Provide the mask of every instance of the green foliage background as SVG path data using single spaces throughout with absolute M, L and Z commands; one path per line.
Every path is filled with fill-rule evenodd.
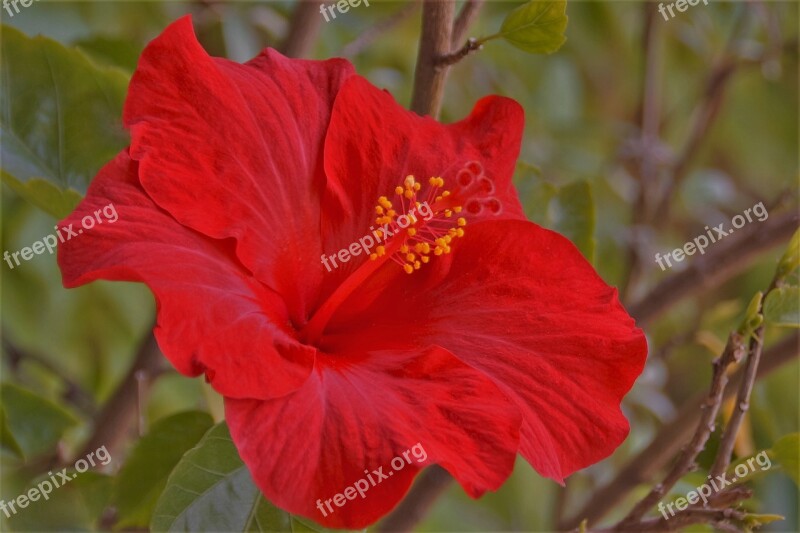
M 630 171 L 631 138 L 637 138 L 643 75 L 644 4 L 636 2 L 572 2 L 568 6 L 567 43 L 552 55 L 531 55 L 495 39 L 457 64 L 450 73 L 442 115 L 444 122 L 463 118 L 478 98 L 493 93 L 515 98 L 526 110 L 526 128 L 516 182 L 530 219 L 569 235 L 609 283 L 625 287 L 625 301 L 635 301 L 668 276 L 651 259 L 702 233 L 704 225 L 725 220 L 760 201 L 779 210 L 797 210 L 798 160 L 798 2 L 764 2 L 760 12 L 740 3 L 702 3 L 668 21 L 655 17 L 663 38 L 663 66 L 660 85 L 665 159 L 681 152 L 713 65 L 735 34 L 735 50 L 744 57 L 756 57 L 770 49 L 774 27 L 790 46 L 770 60 L 737 69 L 729 82 L 722 107 L 670 206 L 668 218 L 658 227 L 634 227 L 631 219 L 638 186 Z M 69 211 L 95 172 L 126 140 L 117 123 L 103 122 L 109 116 L 119 120 L 126 82 L 144 45 L 177 17 L 192 12 L 200 40 L 211 54 L 246 61 L 265 46 L 277 46 L 285 33 L 292 2 L 41 2 L 4 21 L 2 60 L 2 250 L 16 251 L 50 233 L 57 216 Z M 152 323 L 154 307 L 149 291 L 138 285 L 100 282 L 69 291 L 62 288 L 54 256 L 44 254 L 12 270 L 2 264 L 2 464 L 0 498 L 7 500 L 33 486 L 59 448 L 74 452 L 86 438 L 91 418 L 120 381 Z M 709 291 L 702 287 L 646 329 L 652 350 L 646 371 L 624 403 L 632 424 L 631 436 L 614 456 L 570 478 L 566 492 L 519 460 L 513 476 L 500 491 L 473 502 L 454 484 L 421 526 L 424 531 L 552 530 L 555 514 L 573 515 L 596 488 L 608 482 L 689 397 L 708 388 L 711 359 L 721 351 L 727 332 L 737 327 L 753 294 L 768 285 L 783 246 L 763 255 L 748 271 Z M 106 523 L 101 511 L 109 501 L 121 509 L 123 526 L 147 527 L 155 500 L 140 507 L 145 494 L 161 490 L 182 452 L 156 465 L 146 454 L 157 455 L 166 417 L 176 417 L 193 439 L 174 435 L 176 449 L 188 450 L 211 424 L 211 418 L 183 411 L 204 411 L 220 421 L 220 401 L 203 383 L 168 372 L 158 377 L 141 418 L 152 435 L 132 441 L 125 457 L 113 457 L 120 475 L 89 473 L 8 521 L 0 514 L 0 530 L 92 529 Z M 738 452 L 748 455 L 773 446 L 782 437 L 798 431 L 798 386 L 800 367 L 796 359 L 757 384 Z M 367 44 L 351 58 L 360 74 L 388 90 L 405 106 L 410 100 L 419 28 L 419 10 Z M 374 1 L 324 24 L 313 57 L 340 56 L 352 42 L 403 8 L 403 3 Z M 774 531 L 798 531 L 798 491 L 790 473 L 777 470 L 754 480 L 753 509 L 787 517 L 766 527 Z M 47 103 L 53 99 L 44 68 L 55 57 L 54 79 L 72 95 L 63 117 L 66 163 L 58 157 L 58 135 L 37 136 L 34 120 L 47 120 Z M 477 37 L 495 34 L 517 2 L 488 2 L 469 35 Z M 630 242 L 635 241 L 643 258 L 637 281 L 627 282 Z M 20 52 L 24 36 L 45 35 L 33 52 Z M 675 487 L 675 495 L 684 494 L 702 481 L 689 477 Z M 149 478 L 124 465 L 131 461 L 156 468 Z M 786 330 L 771 326 L 766 333 L 767 347 L 783 336 Z M 28 172 L 42 180 L 19 179 Z M 26 132 L 41 143 L 26 143 Z

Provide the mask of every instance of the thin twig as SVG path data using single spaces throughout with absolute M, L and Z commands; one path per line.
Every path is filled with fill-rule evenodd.
M 438 117 L 440 111 L 444 93 L 445 83 L 449 67 L 438 64 L 438 59 L 449 54 L 452 35 L 453 19 L 455 8 L 455 0 L 424 0 L 422 18 L 422 30 L 415 74 L 411 110 L 421 115 L 429 115 L 434 118 Z
M 745 520 L 746 516 L 743 512 L 732 509 L 708 509 L 688 508 L 667 519 L 661 518 L 642 520 L 636 524 L 636 529 L 627 531 L 645 532 L 668 531 L 680 529 L 694 524 L 705 523 L 710 523 L 715 525 L 724 523 L 732 519 L 741 522 Z M 591 533 L 606 533 L 624 530 L 610 529 L 593 529 Z M 747 497 L 743 493 L 742 498 Z M 735 531 L 739 531 L 738 527 Z
M 399 532 L 403 533 L 412 531 L 413 527 L 422 520 L 439 495 L 444 492 L 453 480 L 449 473 L 438 465 L 434 465 L 423 472 L 407 495 L 395 509 L 379 525 L 378 532 Z
M 83 457 L 101 447 L 105 446 L 109 454 L 113 457 L 127 438 L 129 431 L 136 423 L 141 391 L 144 382 L 150 382 L 159 372 L 163 359 L 152 332 L 148 330 L 147 337 L 141 344 L 131 367 L 110 398 L 96 417 L 94 424 L 94 431 L 77 457 Z M 140 377 L 145 376 L 150 379 L 144 380 Z
M 452 53 L 437 58 L 437 65 L 442 66 L 451 66 L 459 61 L 471 53 L 482 49 L 483 45 L 475 38 L 469 38 L 465 44 L 458 50 Z
M 486 0 L 466 0 L 454 23 L 453 28 L 451 44 L 451 49 L 457 49 L 464 41 L 471 26 L 477 17 Z
M 746 352 L 747 359 L 743 376 L 737 396 L 737 406 L 723 435 L 710 475 L 714 477 L 721 475 L 728 467 L 736 435 L 749 405 L 749 401 L 756 378 L 763 346 L 764 325 L 762 324 L 752 332 L 742 328 L 731 333 L 722 356 L 714 361 L 712 383 L 707 401 L 703 406 L 703 413 L 694 436 L 662 483 L 657 484 L 616 526 L 617 531 L 638 530 L 638 524 L 646 513 L 687 473 L 696 468 L 695 459 L 702 452 L 709 437 L 714 430 L 714 422 L 722 401 L 724 389 L 727 381 L 727 367 L 740 361 Z M 764 298 L 784 281 L 781 277 L 784 273 L 777 271 L 758 304 L 756 312 L 759 316 L 762 311 Z M 723 505 L 731 505 L 736 501 L 729 499 L 736 494 L 732 493 L 719 495 L 722 499 L 729 498 Z M 744 344 L 749 336 L 749 343 L 746 350 Z M 744 320 L 753 320 L 748 314 Z
M 719 445 L 715 459 L 710 472 L 711 477 L 717 477 L 727 470 L 733 450 L 738 431 L 749 408 L 749 401 L 753 388 L 763 348 L 764 327 L 762 323 L 753 333 L 750 341 L 748 357 L 745 365 L 744 378 L 740 386 L 737 396 L 736 406 L 727 424 Z M 776 278 L 764 294 L 764 299 L 782 281 Z M 763 298 L 758 311 L 763 311 Z
M 641 451 L 621 469 L 610 483 L 598 489 L 587 499 L 587 503 L 581 510 L 568 520 L 559 523 L 557 529 L 566 530 L 575 528 L 582 519 L 586 518 L 592 524 L 601 519 L 605 514 L 618 506 L 634 488 L 651 480 L 680 450 L 682 443 L 689 439 L 701 416 L 701 408 L 707 397 L 704 392 L 684 403 L 675 417 L 660 428 L 657 434 L 646 448 Z M 772 346 L 764 353 L 763 362 L 758 369 L 757 379 L 762 379 L 789 362 L 800 356 L 800 332 L 794 332 Z M 730 379 L 723 395 L 723 402 L 734 397 L 743 379 L 744 369 L 739 369 Z
M 695 468 L 695 460 L 702 450 L 713 431 L 717 414 L 722 401 L 724 390 L 728 381 L 727 370 L 730 365 L 741 360 L 744 356 L 746 351 L 743 338 L 737 332 L 732 332 L 729 337 L 725 348 L 721 356 L 713 361 L 713 375 L 710 389 L 702 408 L 701 418 L 692 439 L 663 481 L 659 483 L 641 500 L 634 507 L 618 524 L 617 529 L 621 531 L 634 530 L 635 526 L 650 509 L 687 473 Z
M 358 37 L 348 44 L 342 50 L 342 55 L 349 58 L 353 58 L 359 54 L 381 36 L 385 35 L 388 31 L 401 23 L 417 11 L 420 5 L 418 0 L 411 0 L 400 9 L 382 21 L 372 26 Z
M 764 221 L 746 226 L 736 233 L 716 243 L 702 256 L 693 256 L 687 268 L 668 277 L 642 298 L 628 307 L 640 326 L 651 322 L 663 314 L 688 295 L 695 293 L 700 296 L 704 291 L 723 283 L 746 269 L 765 252 L 788 241 L 800 225 L 800 216 L 795 211 L 780 215 L 774 214 Z
M 693 114 L 691 126 L 682 150 L 672 171 L 672 177 L 654 210 L 652 222 L 656 227 L 662 226 L 667 221 L 673 194 L 687 175 L 695 156 L 708 138 L 707 134 L 710 130 L 718 116 L 724 100 L 724 96 L 734 74 L 743 63 L 739 62 L 735 56 L 735 46 L 740 33 L 744 29 L 748 7 L 745 3 L 744 8 L 739 14 L 724 49 L 716 61 L 707 80 L 702 101 Z
M 320 30 L 322 22 L 322 16 L 319 11 L 319 4 L 308 0 L 302 0 L 297 3 L 297 7 L 293 11 L 287 34 L 280 48 L 281 52 L 288 57 L 299 58 L 308 57 L 312 51 L 314 45 Z
M 655 3 L 647 2 L 642 5 L 644 20 L 643 42 L 645 51 L 644 56 L 645 61 L 641 100 L 639 108 L 640 120 L 640 137 L 637 143 L 639 148 L 633 152 L 636 160 L 630 170 L 639 183 L 637 198 L 633 206 L 632 219 L 633 234 L 629 244 L 628 257 L 628 271 L 620 290 L 623 299 L 627 299 L 630 290 L 635 287 L 642 273 L 642 262 L 638 229 L 647 222 L 649 208 L 653 199 L 654 192 L 657 188 L 658 169 L 656 153 L 659 144 L 661 116 L 661 98 L 663 51 L 662 25 L 657 19 L 658 15 Z

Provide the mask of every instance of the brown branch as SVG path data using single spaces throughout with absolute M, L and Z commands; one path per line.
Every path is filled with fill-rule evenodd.
M 736 20 L 724 50 L 714 65 L 707 79 L 702 102 L 693 114 L 690 129 L 681 152 L 673 168 L 672 177 L 660 199 L 655 209 L 652 221 L 655 226 L 661 226 L 667 221 L 672 198 L 676 189 L 686 176 L 695 156 L 700 150 L 707 135 L 718 116 L 723 103 L 726 90 L 736 70 L 744 64 L 735 59 L 735 47 L 739 34 L 745 27 L 744 23 L 748 14 L 747 9 L 743 9 Z
M 745 366 L 744 377 L 738 390 L 736 406 L 727 424 L 719 445 L 715 459 L 710 472 L 711 477 L 717 477 L 727 470 L 733 450 L 738 431 L 749 408 L 749 401 L 754 385 L 763 348 L 763 337 L 765 328 L 763 324 L 751 335 L 748 357 Z M 777 275 L 763 296 L 764 300 L 770 292 L 783 282 Z M 759 314 L 763 309 L 763 298 L 758 309 Z
M 725 59 L 717 65 L 711 73 L 706 87 L 704 100 L 694 113 L 691 127 L 683 148 L 672 171 L 672 177 L 655 211 L 653 222 L 657 227 L 669 219 L 668 212 L 674 192 L 687 175 L 695 156 L 703 145 L 703 142 L 716 119 L 723 104 L 725 91 L 733 75 L 740 63 L 730 59 Z
M 442 66 L 451 66 L 459 61 L 471 53 L 482 49 L 483 45 L 475 38 L 469 38 L 462 48 L 452 53 L 437 58 L 437 65 Z
M 456 49 L 466 38 L 468 30 L 474 22 L 486 0 L 466 0 L 454 23 L 451 41 L 451 49 Z
M 748 358 L 746 364 L 744 378 L 738 391 L 736 406 L 726 426 L 714 463 L 710 471 L 710 475 L 715 478 L 723 473 L 729 465 L 737 434 L 745 415 L 749 408 L 749 400 L 752 392 L 762 352 L 763 344 L 761 340 L 764 330 L 763 326 L 756 330 L 751 340 Z
M 608 512 L 620 504 L 631 491 L 641 484 L 650 481 L 679 451 L 683 443 L 689 439 L 701 416 L 701 407 L 708 396 L 703 392 L 685 403 L 673 420 L 665 424 L 647 447 L 637 454 L 617 475 L 611 482 L 595 491 L 590 497 L 584 507 L 570 519 L 559 524 L 558 530 L 574 529 L 584 517 L 591 523 L 597 522 Z M 762 379 L 787 363 L 800 355 L 800 332 L 794 332 L 772 346 L 764 353 L 763 361 L 757 372 L 757 379 Z M 743 379 L 744 372 L 741 368 L 731 377 L 723 395 L 723 402 L 735 395 Z
M 285 55 L 289 57 L 298 58 L 308 57 L 311 53 L 321 27 L 323 17 L 319 11 L 319 4 L 309 0 L 300 0 L 297 5 L 292 14 L 287 35 L 280 47 L 280 51 Z
M 379 525 L 378 532 L 410 532 L 416 524 L 418 524 L 427 513 L 439 495 L 445 491 L 453 480 L 452 476 L 445 470 L 437 465 L 434 465 L 425 470 L 420 476 L 407 495 L 401 502 Z
M 703 256 L 692 256 L 690 265 L 684 270 L 674 274 L 664 280 L 640 300 L 628 307 L 640 326 L 652 322 L 689 294 L 705 291 L 730 279 L 744 270 L 763 253 L 789 240 L 800 224 L 800 215 L 794 212 L 780 215 L 774 215 L 762 222 L 746 226 L 736 233 L 714 244 Z
M 415 74 L 411 110 L 421 115 L 429 115 L 434 118 L 438 117 L 440 111 L 444 93 L 445 83 L 449 67 L 438 64 L 439 58 L 450 53 L 455 4 L 454 0 L 424 0 L 422 18 L 422 30 Z
M 765 328 L 762 323 L 754 332 L 746 332 L 753 318 L 748 313 L 743 324 L 738 331 L 731 333 L 722 356 L 714 361 L 712 383 L 708 398 L 702 406 L 702 414 L 693 437 L 689 445 L 683 449 L 677 461 L 661 483 L 657 484 L 646 496 L 635 505 L 628 515 L 612 528 L 616 531 L 639 530 L 642 518 L 685 474 L 696 468 L 695 459 L 705 447 L 706 442 L 713 431 L 716 415 L 723 400 L 725 383 L 727 379 L 727 367 L 734 363 L 739 362 L 744 351 L 744 342 L 749 336 L 748 357 L 738 389 L 737 406 L 725 431 L 711 471 L 711 476 L 718 476 L 727 469 L 737 432 L 748 408 L 750 396 L 756 379 L 763 346 L 762 336 Z M 783 278 L 787 273 L 778 269 L 765 294 L 764 299 L 773 290 L 784 282 Z M 731 505 L 737 501 L 737 493 L 732 492 L 719 495 L 718 506 Z M 761 313 L 763 308 L 763 297 L 759 302 L 757 313 Z
M 148 330 L 147 338 L 141 343 L 134 361 L 128 372 L 95 419 L 94 430 L 92 434 L 77 457 L 83 457 L 101 447 L 105 446 L 111 456 L 115 456 L 120 447 L 125 441 L 130 429 L 136 423 L 143 380 L 136 377 L 147 376 L 147 384 L 159 373 L 163 359 L 152 332 Z
M 702 406 L 702 414 L 696 430 L 692 439 L 679 458 L 662 482 L 657 484 L 645 497 L 636 504 L 626 517 L 622 519 L 616 527 L 619 531 L 634 530 L 635 526 L 650 509 L 654 507 L 685 474 L 696 468 L 695 460 L 704 448 L 707 441 L 714 430 L 716 417 L 723 398 L 724 391 L 728 381 L 727 370 L 730 365 L 741 360 L 746 351 L 743 337 L 734 331 L 729 337 L 725 348 L 721 356 L 713 361 L 713 372 L 712 383 L 707 397 Z
M 419 0 L 411 0 L 400 9 L 382 21 L 374 25 L 365 31 L 357 38 L 345 46 L 342 50 L 342 55 L 350 58 L 354 57 L 360 53 L 367 47 L 380 37 L 384 35 L 391 29 L 401 23 L 413 14 L 419 7 Z
M 713 509 L 690 508 L 681 511 L 667 520 L 662 517 L 640 521 L 636 525 L 635 532 L 649 532 L 668 531 L 675 530 L 695 524 L 705 523 L 706 524 L 713 524 L 720 529 L 724 529 L 721 525 L 732 519 L 742 523 L 746 518 L 745 513 L 732 509 L 723 509 L 719 510 Z M 600 533 L 621 531 L 623 530 L 611 529 L 594 529 L 591 533 Z M 747 493 L 743 493 L 741 498 L 745 498 Z M 738 527 L 735 531 L 739 531 Z
M 655 4 L 651 2 L 642 3 L 644 22 L 643 43 L 645 51 L 644 56 L 645 60 L 641 100 L 638 112 L 640 116 L 640 139 L 633 141 L 638 145 L 634 152 L 634 159 L 629 170 L 639 184 L 637 196 L 632 212 L 633 232 L 628 252 L 628 271 L 620 290 L 623 299 L 627 299 L 630 290 L 637 285 L 643 269 L 640 247 L 639 228 L 646 223 L 654 190 L 658 189 L 657 185 L 658 171 L 656 152 L 659 148 L 661 109 L 661 94 L 663 62 L 663 40 L 660 34 L 663 28 Z

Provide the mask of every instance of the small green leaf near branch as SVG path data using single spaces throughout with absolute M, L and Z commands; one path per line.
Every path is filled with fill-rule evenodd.
M 498 33 L 481 39 L 476 42 L 480 45 L 490 40 L 502 38 L 514 46 L 526 52 L 537 54 L 550 54 L 558 50 L 566 40 L 565 32 L 568 21 L 566 13 L 566 0 L 555 1 L 531 0 L 510 12 L 504 21 Z

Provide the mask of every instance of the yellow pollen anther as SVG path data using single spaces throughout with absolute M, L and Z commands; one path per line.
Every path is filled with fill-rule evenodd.
M 430 212 L 423 220 L 416 211 L 429 203 L 433 204 L 430 199 L 435 196 L 434 202 L 440 202 L 452 195 L 451 191 L 443 189 L 445 182 L 440 176 L 432 176 L 427 180 L 431 187 L 422 194 L 429 199 L 424 202 L 419 201 L 418 193 L 422 192 L 423 184 L 417 181 L 413 175 L 407 175 L 402 184 L 395 187 L 394 192 L 400 199 L 398 209 L 394 209 L 391 201 L 385 196 L 379 196 L 375 210 L 377 223 L 392 228 L 394 235 L 401 241 L 390 245 L 387 238 L 385 245 L 376 247 L 373 253 L 369 254 L 369 260 L 375 261 L 384 256 L 391 255 L 393 260 L 401 265 L 404 271 L 410 274 L 430 262 L 432 257 L 451 253 L 451 242 L 465 234 L 462 227 L 466 225 L 466 218 L 462 217 L 448 223 L 457 222 L 448 228 L 427 223 L 435 217 L 435 222 L 443 223 L 447 219 L 454 219 L 454 213 L 462 213 L 462 206 L 452 206 L 446 199 L 441 207 L 428 208 Z M 380 240 L 389 232 L 378 229 L 372 232 Z M 408 221 L 400 226 L 403 219 Z M 391 254 L 386 253 L 391 248 Z

